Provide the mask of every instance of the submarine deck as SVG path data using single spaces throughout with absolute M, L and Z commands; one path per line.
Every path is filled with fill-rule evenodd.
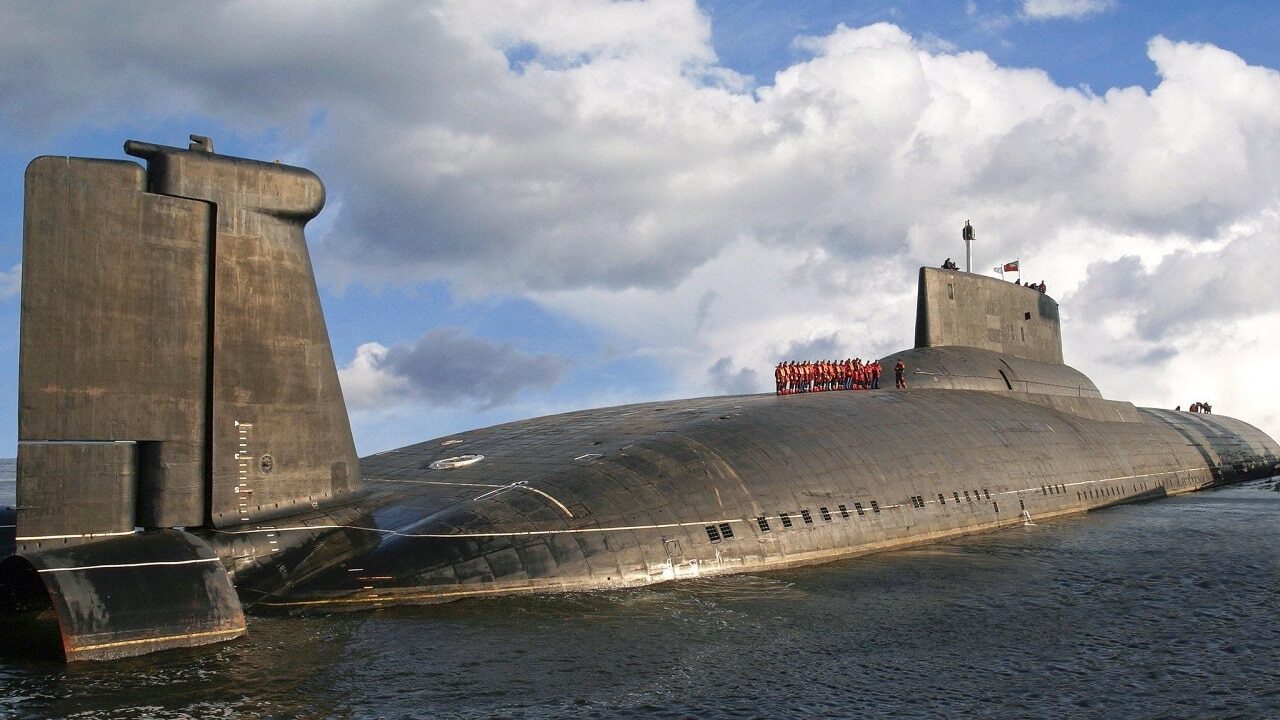
M 298 573 L 286 587 L 259 587 L 264 606 L 342 603 L 376 605 L 524 591 L 626 586 L 690 576 L 808 564 L 1019 523 L 1023 508 L 1038 519 L 1190 490 L 1274 471 L 1280 448 L 1251 426 L 1229 418 L 1139 409 L 1126 421 L 1098 421 L 1008 394 L 974 391 L 884 390 L 702 398 L 580 411 L 470 431 L 371 456 L 362 461 L 369 491 L 356 505 L 363 516 L 340 526 L 350 534 L 351 561 Z M 448 469 L 432 463 L 469 454 L 483 459 Z M 318 529 L 335 516 L 329 513 L 299 525 Z M 243 593 L 256 584 L 237 581 Z M 289 528 L 272 527 L 278 538 Z

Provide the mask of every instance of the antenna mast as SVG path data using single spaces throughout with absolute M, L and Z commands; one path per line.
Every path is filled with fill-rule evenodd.
M 972 272 L 972 259 L 971 244 L 975 238 L 974 230 L 967 219 L 965 225 L 962 231 L 962 237 L 966 246 L 966 272 Z

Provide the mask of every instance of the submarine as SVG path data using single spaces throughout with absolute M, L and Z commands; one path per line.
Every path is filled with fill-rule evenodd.
M 217 154 L 208 140 L 194 135 L 187 149 L 130 141 L 123 148 L 134 160 L 45 156 L 32 160 L 25 175 L 16 507 L 0 516 L 0 632 L 34 653 L 38 644 L 68 661 L 101 660 L 231 640 L 246 633 L 245 612 L 333 611 L 506 595 L 631 587 L 688 578 L 796 567 L 1202 489 L 1280 473 L 1280 447 L 1262 431 L 1230 417 L 1155 409 L 1104 398 L 1090 378 L 1063 362 L 1058 304 L 1049 296 L 1013 283 L 950 269 L 920 269 L 914 346 L 880 360 L 906 365 L 907 389 L 707 397 L 586 410 L 476 429 L 357 459 L 303 231 L 324 205 L 324 184 L 306 169 Z

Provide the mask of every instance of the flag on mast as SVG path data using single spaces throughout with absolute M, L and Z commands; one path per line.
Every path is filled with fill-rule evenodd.
M 1002 271 L 1007 272 L 1015 272 L 1019 271 L 1019 259 L 1011 262 L 1005 263 L 1002 268 Z

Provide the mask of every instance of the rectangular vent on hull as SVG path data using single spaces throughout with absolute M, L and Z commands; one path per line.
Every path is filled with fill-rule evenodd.
M 873 512 L 877 514 L 880 513 L 880 508 L 876 500 L 872 500 L 870 503 Z
M 764 516 L 758 516 L 757 519 L 758 525 L 761 532 L 770 532 L 770 527 L 767 518 Z
M 720 533 L 724 539 L 730 539 L 734 537 L 733 530 L 730 523 L 722 523 L 719 525 Z
M 856 501 L 854 504 L 855 510 L 858 516 L 864 516 L 865 512 L 861 503 Z
M 718 543 L 721 539 L 720 535 L 716 527 L 712 525 L 705 526 L 705 530 L 709 539 L 712 543 Z
M 801 515 L 805 524 L 813 524 L 812 517 L 807 509 L 801 509 Z
M 784 528 L 788 528 L 792 527 L 792 522 L 788 514 L 784 512 L 780 512 L 779 516 L 783 524 Z
M 820 507 L 819 509 L 822 517 L 826 522 L 832 522 L 832 517 L 827 507 Z
M 849 518 L 850 516 L 849 512 L 845 504 L 840 504 L 838 508 L 842 518 Z

